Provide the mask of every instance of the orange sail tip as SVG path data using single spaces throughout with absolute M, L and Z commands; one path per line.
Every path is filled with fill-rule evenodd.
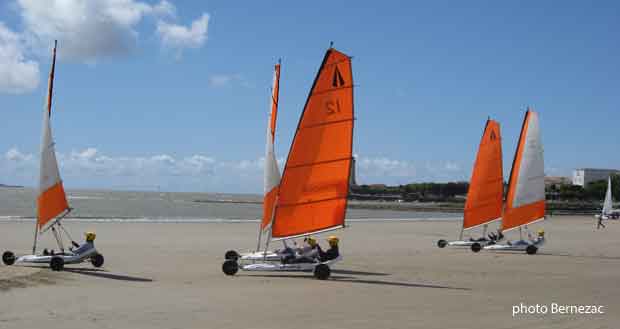
M 65 211 L 69 208 L 64 189 L 61 182 L 59 182 L 40 194 L 37 200 L 37 224 L 39 229 L 44 228 L 53 219 Z
M 330 47 L 326 53 L 316 77 L 300 119 L 286 164 L 279 189 L 278 200 L 273 223 L 273 238 L 284 238 L 342 227 L 344 223 L 349 184 L 352 151 L 353 129 L 353 81 L 350 57 Z
M 464 215 L 463 228 L 467 229 L 482 225 L 500 218 L 502 213 L 503 191 L 503 172 L 501 139 L 500 126 L 498 122 L 492 120 L 488 120 L 481 139 L 471 178 L 466 201 Z

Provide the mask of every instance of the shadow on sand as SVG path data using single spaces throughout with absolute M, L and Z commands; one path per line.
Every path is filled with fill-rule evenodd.
M 430 284 L 426 284 L 407 282 L 390 281 L 384 280 L 373 280 L 359 279 L 355 276 L 339 275 L 332 275 L 328 281 L 329 282 L 342 282 L 372 285 L 394 286 L 414 288 L 432 288 L 439 289 L 462 290 L 467 291 L 472 290 L 469 288 L 447 286 Z M 299 275 L 295 274 L 250 274 L 246 277 L 273 278 L 288 278 L 308 280 L 316 280 L 312 274 Z M 386 276 L 390 274 L 384 273 L 362 272 L 343 270 L 334 270 L 331 272 L 337 274 L 368 275 L 370 276 L 375 275 Z
M 116 274 L 110 273 L 104 270 L 99 269 L 81 268 L 65 268 L 64 271 L 84 275 L 116 280 L 135 282 L 153 282 L 153 280 L 149 278 L 138 277 L 125 275 Z
M 598 255 L 600 256 L 592 255 L 574 255 L 563 253 L 555 253 L 539 252 L 538 255 L 547 256 L 565 257 L 574 258 L 598 259 L 611 260 L 620 260 L 620 257 L 614 256 L 608 256 Z

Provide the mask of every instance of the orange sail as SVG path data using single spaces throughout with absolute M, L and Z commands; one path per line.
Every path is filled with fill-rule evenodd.
M 298 125 L 288 157 L 280 185 L 271 236 L 276 239 L 283 239 L 335 229 L 344 226 L 352 157 L 353 125 L 354 121 L 353 110 L 353 87 L 351 61 L 350 57 L 330 47 L 326 53 L 311 90 Z
M 538 113 L 528 110 L 525 116 L 511 172 L 505 209 L 502 224 L 502 230 L 506 231 L 544 219 L 545 213 L 545 201 L 544 168 L 543 151 L 539 126 Z
M 53 51 L 52 65 L 48 85 L 48 91 L 46 105 L 43 116 L 42 140 L 40 154 L 40 166 L 39 189 L 37 201 L 37 228 L 41 231 L 45 231 L 55 223 L 57 216 L 69 209 L 69 207 L 61 180 L 55 153 L 50 122 L 56 55 L 56 44 Z
M 468 229 L 491 222 L 501 217 L 503 200 L 503 187 L 502 154 L 500 127 L 499 123 L 492 120 L 488 120 L 481 140 L 468 191 L 464 214 L 463 229 Z
M 263 217 L 261 221 L 261 230 L 265 230 L 271 223 L 280 180 L 280 174 L 274 150 L 274 146 L 276 123 L 278 106 L 279 94 L 280 65 L 278 62 L 275 67 L 273 82 L 269 120 L 267 130 L 265 156 L 264 179 Z

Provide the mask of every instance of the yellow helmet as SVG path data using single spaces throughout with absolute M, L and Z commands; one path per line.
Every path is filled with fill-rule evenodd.
M 538 230 L 538 235 L 540 236 L 544 236 L 545 233 L 543 229 L 539 229 L 541 230 Z
M 339 242 L 339 238 L 336 236 L 332 235 L 327 238 L 328 243 L 332 246 L 337 246 Z
M 305 239 L 307 243 L 311 246 L 315 246 L 317 243 L 316 239 L 312 237 L 308 237 Z
M 86 241 L 89 242 L 91 242 L 95 240 L 96 236 L 97 235 L 93 232 L 85 232 Z

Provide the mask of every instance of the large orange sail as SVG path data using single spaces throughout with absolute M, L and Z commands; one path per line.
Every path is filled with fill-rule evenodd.
M 352 157 L 352 145 L 354 117 L 353 112 L 353 87 L 351 61 L 349 56 L 330 47 L 326 53 L 311 90 L 298 125 L 288 157 L 280 185 L 271 236 L 276 239 L 282 239 L 336 229 L 344 226 Z
M 506 231 L 544 219 L 545 213 L 544 161 L 542 144 L 540 134 L 538 114 L 528 109 L 525 116 L 511 172 L 505 209 L 503 215 L 502 230 Z
M 42 140 L 40 154 L 40 166 L 39 189 L 37 201 L 37 227 L 40 231 L 44 231 L 56 222 L 54 219 L 59 215 L 69 209 L 69 207 L 61 180 L 55 153 L 50 122 L 52 103 L 54 77 L 56 57 L 56 43 L 53 50 L 52 64 L 48 84 L 48 90 L 46 104 L 43 115 Z
M 263 217 L 261 221 L 261 230 L 265 230 L 271 223 L 280 180 L 280 174 L 274 150 L 274 145 L 278 105 L 279 98 L 280 62 L 275 67 L 271 99 L 270 113 L 267 132 L 265 156 L 264 179 Z
M 463 229 L 468 229 L 491 222 L 501 217 L 503 201 L 503 179 L 501 137 L 499 123 L 493 120 L 488 120 L 481 140 L 477 156 L 475 162 L 469 187 L 464 212 Z

